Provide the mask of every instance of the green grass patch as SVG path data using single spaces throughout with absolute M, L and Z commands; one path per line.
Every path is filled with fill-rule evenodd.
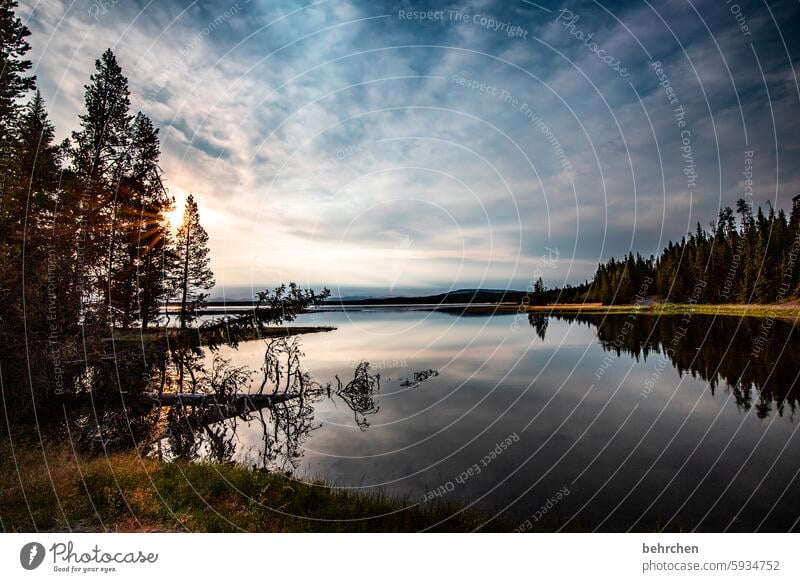
M 553 313 L 572 313 L 608 315 L 642 314 L 663 315 L 684 315 L 688 314 L 707 315 L 772 318 L 795 321 L 800 317 L 800 307 L 793 305 L 789 306 L 777 305 L 695 304 L 658 303 L 650 305 L 595 305 L 583 306 L 577 305 L 561 306 L 555 305 L 528 307 L 526 311 Z
M 457 506 L 440 503 L 421 504 L 388 495 L 335 488 L 325 484 L 299 481 L 284 475 L 232 464 L 179 461 L 169 463 L 141 457 L 135 452 L 115 453 L 105 457 L 76 457 L 68 447 L 15 443 L 13 454 L 9 440 L 0 441 L 0 522 L 4 531 L 187 531 L 216 532 L 417 531 L 431 527 L 436 531 L 471 531 L 485 521 L 486 517 L 474 511 L 463 511 Z M 511 529 L 507 524 L 497 523 L 492 528 Z

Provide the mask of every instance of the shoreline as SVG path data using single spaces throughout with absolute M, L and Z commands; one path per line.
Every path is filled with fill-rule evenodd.
M 468 532 L 480 527 L 490 516 L 454 502 L 424 503 L 379 491 L 368 492 L 338 487 L 332 484 L 232 463 L 179 460 L 166 461 L 142 454 L 136 450 L 94 456 L 78 453 L 63 446 L 21 441 L 12 444 L 7 437 L 0 439 L 0 512 L 6 532 L 354 532 L 413 532 L 427 530 L 442 532 Z M 514 527 L 501 517 L 482 531 L 509 531 Z M 43 474 L 51 474 L 51 480 L 41 478 Z
M 175 339 L 182 335 L 192 335 L 193 339 L 199 337 L 199 345 L 206 345 L 215 334 L 221 333 L 225 334 L 224 326 L 205 329 L 197 328 L 183 328 L 162 327 L 134 328 L 114 328 L 109 337 L 104 341 L 125 342 L 149 342 L 164 339 Z M 244 341 L 318 333 L 330 332 L 335 330 L 335 326 L 289 326 L 268 326 L 259 331 L 255 330 L 237 339 Z
M 605 315 L 710 315 L 768 318 L 775 318 L 795 322 L 800 321 L 800 306 L 796 305 L 734 304 L 685 304 L 657 303 L 649 305 L 610 305 L 588 304 L 557 304 L 540 306 L 500 304 L 490 307 L 483 306 L 456 308 L 449 310 L 472 314 L 491 314 L 536 313 L 557 315 L 562 314 Z
M 235 532 L 411 532 L 423 530 L 459 532 L 519 530 L 522 525 L 506 514 L 480 528 L 492 515 L 468 508 L 468 501 L 455 499 L 428 503 L 378 490 L 366 491 L 341 487 L 303 475 L 269 471 L 242 464 L 201 460 L 162 460 L 140 448 L 101 455 L 80 453 L 48 438 L 43 446 L 33 438 L 6 437 L 0 440 L 0 511 L 6 531 L 97 532 Z M 528 306 L 523 313 L 607 315 L 677 315 L 695 313 L 766 317 L 774 315 L 796 321 L 800 308 L 794 305 L 700 305 L 672 304 L 634 305 L 564 304 L 544 306 Z M 272 326 L 264 333 L 275 336 L 328 331 L 336 328 L 321 326 Z M 555 531 L 562 526 L 557 512 L 529 530 L 543 532 Z M 494 312 L 519 313 L 520 304 L 493 305 Z M 568 531 L 590 531 L 590 523 L 580 522 L 569 524 Z M 150 328 L 146 334 L 159 337 L 172 328 Z M 657 522 L 641 523 L 642 531 L 657 531 Z M 137 329 L 125 330 L 138 341 L 143 334 Z M 51 480 L 41 479 L 44 474 L 51 474 Z M 18 503 L 24 494 L 26 505 Z M 206 504 L 216 509 L 209 513 Z

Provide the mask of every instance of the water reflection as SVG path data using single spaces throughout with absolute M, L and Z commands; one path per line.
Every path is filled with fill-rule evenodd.
M 531 312 L 528 316 L 529 323 L 534 330 L 537 336 L 543 341 L 545 340 L 549 317 L 543 313 Z
M 371 375 L 368 362 L 361 362 L 356 368 L 353 379 L 345 384 L 336 375 L 337 387 L 335 393 L 347 406 L 353 413 L 355 423 L 362 430 L 369 428 L 368 416 L 376 414 L 379 410 L 374 399 L 374 395 L 380 388 L 380 374 Z
M 363 431 L 369 427 L 368 417 L 379 412 L 374 398 L 380 387 L 379 374 L 373 374 L 367 362 L 358 363 L 351 380 L 343 382 L 336 375 L 336 385 L 319 383 L 303 366 L 303 355 L 298 338 L 284 336 L 249 344 L 250 350 L 258 343 L 263 351 L 262 365 L 257 372 L 245 366 L 238 366 L 215 350 L 207 350 L 195 345 L 181 346 L 162 344 L 164 348 L 147 366 L 130 354 L 120 354 L 115 368 L 125 370 L 128 382 L 121 384 L 121 401 L 109 398 L 113 369 L 101 361 L 83 371 L 74 385 L 73 406 L 67 412 L 69 433 L 77 450 L 93 455 L 134 448 L 164 460 L 202 458 L 225 463 L 234 461 L 241 446 L 239 427 L 247 427 L 248 438 L 258 431 L 260 440 L 256 456 L 247 461 L 262 468 L 290 472 L 296 468 L 303 453 L 303 445 L 319 424 L 315 419 L 315 405 L 323 400 L 335 400 L 344 404 L 353 413 L 353 424 Z
M 747 411 L 754 406 L 759 418 L 766 418 L 774 410 L 782 416 L 787 406 L 793 415 L 798 403 L 797 381 L 800 370 L 800 352 L 797 348 L 796 327 L 790 322 L 763 318 L 656 316 L 651 315 L 615 316 L 560 314 L 552 317 L 571 323 L 584 323 L 596 329 L 597 337 L 603 349 L 619 357 L 624 353 L 633 356 L 637 361 L 657 358 L 669 363 L 681 376 L 687 374 L 707 382 L 712 395 L 721 384 L 730 390 L 738 406 Z M 529 320 L 539 337 L 544 340 L 548 317 L 532 313 Z
M 165 460 L 206 458 L 221 462 L 236 462 L 366 490 L 402 495 L 422 503 L 445 484 L 456 483 L 444 500 L 477 505 L 490 514 L 499 512 L 523 523 L 564 487 L 571 492 L 536 525 L 542 529 L 652 529 L 656 523 L 672 529 L 792 530 L 800 513 L 800 456 L 794 420 L 800 352 L 794 327 L 785 321 L 744 318 L 564 315 L 530 314 L 528 326 L 513 326 L 514 316 L 456 317 L 440 312 L 372 311 L 301 315 L 298 324 L 323 323 L 337 326 L 336 332 L 244 342 L 233 348 L 149 342 L 145 352 L 117 350 L 117 359 L 98 361 L 76 376 L 75 393 L 84 404 L 70 411 L 69 437 L 81 449 L 95 453 L 134 447 Z
M 350 424 L 364 432 L 381 410 L 376 399 L 381 387 L 381 373 L 374 373 L 366 361 L 359 362 L 342 381 L 340 375 L 348 372 L 340 365 L 320 369 L 331 381 L 322 383 L 305 368 L 300 338 L 284 336 L 245 344 L 229 350 L 224 358 L 219 350 L 168 342 L 151 342 L 145 355 L 119 353 L 117 359 L 97 362 L 74 377 L 74 394 L 90 405 L 73 414 L 73 426 L 79 449 L 94 453 L 139 446 L 165 459 L 204 457 L 227 462 L 246 459 L 250 464 L 291 472 L 299 467 L 309 436 L 321 426 L 315 410 L 322 400 L 336 407 L 337 403 L 350 412 Z M 771 321 L 766 334 L 763 319 L 697 316 L 693 317 L 618 316 L 530 313 L 527 318 L 537 340 L 547 346 L 550 321 L 567 323 L 569 330 L 581 325 L 592 331 L 606 356 L 596 368 L 595 376 L 601 379 L 613 359 L 631 356 L 635 362 L 652 363 L 650 377 L 641 382 L 642 393 L 653 389 L 666 367 L 706 383 L 712 396 L 722 384 L 744 412 L 754 407 L 758 418 L 766 419 L 774 409 L 778 415 L 793 414 L 798 402 L 797 377 L 800 366 L 800 353 L 794 344 L 794 326 L 784 321 Z M 477 333 L 483 342 L 470 341 L 471 345 L 453 356 L 444 375 L 452 382 L 461 382 L 453 371 L 475 356 L 482 357 L 480 347 L 498 329 L 495 321 Z M 438 369 L 423 369 L 389 379 L 400 389 L 416 388 L 429 379 L 439 376 Z M 239 360 L 251 360 L 254 353 L 260 354 L 258 370 L 232 362 Z M 311 344 L 337 343 L 336 334 L 325 334 L 311 340 Z M 396 353 L 389 361 L 412 366 L 414 358 L 399 358 Z M 390 336 L 365 355 L 381 357 L 373 350 L 399 338 Z M 248 447 L 244 446 L 238 430 L 246 426 Z M 151 395 L 150 406 L 136 399 L 136 395 Z M 441 338 L 427 347 L 434 351 L 442 345 Z M 488 318 L 470 318 L 462 321 L 492 321 Z M 259 433 L 258 443 L 253 443 L 254 433 Z M 175 393 L 179 400 L 166 400 Z M 366 317 L 381 318 L 370 312 Z

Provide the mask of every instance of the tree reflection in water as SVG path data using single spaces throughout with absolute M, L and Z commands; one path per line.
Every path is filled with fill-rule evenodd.
M 66 437 L 81 450 L 99 454 L 133 447 L 162 458 L 208 458 L 223 462 L 241 461 L 281 471 L 296 470 L 308 436 L 320 426 L 315 419 L 315 406 L 323 399 L 331 399 L 350 408 L 355 426 L 367 431 L 371 417 L 380 411 L 374 398 L 380 389 L 380 379 L 364 361 L 355 368 L 352 379 L 335 377 L 333 384 L 318 382 L 303 367 L 303 356 L 298 339 L 284 336 L 264 342 L 264 358 L 258 371 L 235 366 L 214 348 L 168 338 L 116 351 L 114 358 L 101 358 L 64 368 L 64 382 L 69 384 L 68 400 L 48 399 L 49 407 L 39 408 L 37 418 L 43 428 L 48 422 L 63 430 L 67 415 Z M 550 317 L 592 327 L 608 356 L 627 354 L 640 361 L 655 358 L 654 367 L 672 366 L 680 373 L 703 379 L 714 393 L 720 384 L 727 387 L 740 409 L 752 409 L 763 419 L 773 413 L 793 415 L 798 402 L 797 378 L 800 362 L 794 325 L 780 320 L 710 316 L 600 315 L 530 313 L 529 321 L 537 336 L 545 341 Z M 25 362 L 6 358 L 2 370 L 5 386 L 18 379 L 23 386 L 27 375 Z M 261 442 L 256 445 L 239 440 L 243 423 L 260 428 Z M 16 417 L 23 417 L 26 407 L 14 408 Z
M 792 322 L 766 318 L 695 315 L 690 317 L 646 315 L 590 315 L 570 313 L 530 313 L 529 322 L 539 337 L 544 340 L 548 317 L 554 317 L 571 323 L 586 324 L 596 329 L 597 336 L 604 350 L 619 355 L 626 353 L 645 361 L 654 357 L 662 358 L 676 369 L 680 375 L 689 374 L 708 383 L 713 395 L 721 383 L 730 390 L 738 406 L 745 410 L 755 407 L 758 418 L 767 418 L 774 409 L 780 415 L 785 414 L 787 405 L 792 416 L 798 404 L 798 373 L 800 369 L 800 352 L 797 348 L 797 331 Z
M 548 323 L 548 316 L 542 313 L 532 312 L 528 315 L 529 323 L 534 330 L 537 336 L 543 341 L 545 340 Z
M 380 374 L 371 375 L 368 362 L 361 362 L 355 369 L 353 380 L 343 385 L 337 374 L 336 379 L 337 383 L 336 394 L 351 410 L 354 415 L 354 420 L 362 431 L 369 427 L 367 416 L 375 414 L 380 410 L 376 405 L 373 396 L 380 388 Z
M 369 426 L 366 417 L 379 411 L 374 399 L 380 387 L 378 374 L 372 374 L 368 362 L 361 362 L 355 369 L 353 379 L 345 384 L 336 378 L 337 386 L 319 383 L 302 367 L 303 353 L 296 337 L 281 337 L 265 341 L 264 362 L 254 383 L 255 372 L 245 367 L 237 367 L 214 351 L 210 366 L 204 364 L 205 354 L 197 347 L 170 347 L 166 364 L 160 361 L 153 377 L 145 375 L 150 388 L 159 387 L 157 392 L 140 391 L 151 401 L 127 406 L 84 407 L 70 415 L 70 434 L 79 449 L 93 454 L 135 447 L 162 460 L 201 458 L 225 463 L 240 460 L 241 449 L 237 429 L 243 423 L 260 427 L 261 443 L 246 461 L 259 467 L 282 472 L 292 472 L 297 468 L 303 453 L 303 446 L 310 434 L 321 425 L 315 421 L 315 404 L 326 398 L 343 402 L 353 411 L 355 424 L 363 431 Z

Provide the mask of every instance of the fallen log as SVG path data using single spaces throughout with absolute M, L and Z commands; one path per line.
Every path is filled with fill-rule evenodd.
M 153 408 L 158 407 L 170 407 L 188 411 L 201 424 L 216 422 L 237 416 L 248 414 L 266 408 L 272 408 L 274 405 L 301 397 L 298 393 L 288 394 L 243 394 L 226 397 L 221 397 L 211 394 L 181 394 L 172 393 L 166 394 L 150 393 L 141 397 L 139 401 L 141 406 Z
M 141 396 L 145 402 L 160 406 L 176 406 L 183 405 L 206 406 L 212 405 L 221 406 L 251 407 L 251 409 L 258 409 L 299 397 L 299 395 L 286 393 L 274 394 L 241 394 L 223 398 L 213 394 L 181 393 L 150 393 Z

